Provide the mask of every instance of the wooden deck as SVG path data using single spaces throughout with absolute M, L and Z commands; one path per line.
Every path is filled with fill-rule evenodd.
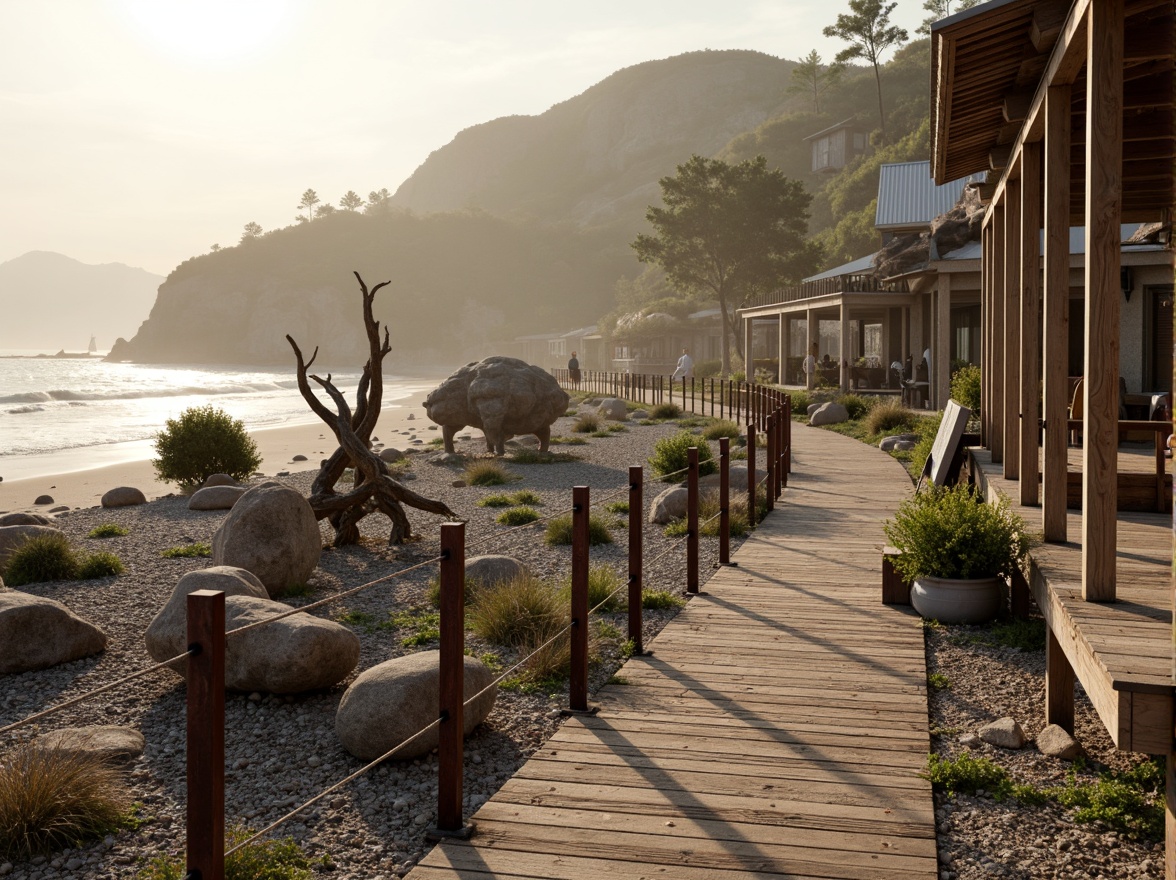
M 784 501 L 733 557 L 739 566 L 720 570 L 649 646 L 654 655 L 630 659 L 618 673 L 626 684 L 605 686 L 597 695 L 599 715 L 571 718 L 476 815 L 473 840 L 441 843 L 408 875 L 415 880 L 446 878 L 670 878 L 708 880 L 762 877 L 916 879 L 937 877 L 935 829 L 930 784 L 919 776 L 929 750 L 924 644 L 919 617 L 909 610 L 880 604 L 880 523 L 912 488 L 900 465 L 883 453 L 836 434 L 795 425 L 794 470 Z
M 1168 514 L 1119 512 L 1117 530 L 1117 602 L 1091 603 L 1082 598 L 1081 573 L 1081 512 L 1068 513 L 1067 533 L 1072 540 L 1064 544 L 1046 544 L 1031 550 L 1031 591 L 1066 662 L 1082 684 L 1118 749 L 1166 755 L 1171 749 L 1173 730 L 1173 661 L 1171 585 L 1172 523 Z M 1041 507 L 1016 507 L 1017 484 L 1002 477 L 1002 465 L 993 465 L 988 450 L 971 449 L 975 477 L 991 498 L 997 492 L 1010 499 L 1031 530 L 1041 531 Z M 1150 468 L 1148 456 L 1120 454 L 1120 470 Z M 1064 716 L 1073 691 L 1047 694 Z M 1070 449 L 1070 470 L 1080 469 L 1080 450 Z M 1054 679 L 1067 684 L 1064 668 Z

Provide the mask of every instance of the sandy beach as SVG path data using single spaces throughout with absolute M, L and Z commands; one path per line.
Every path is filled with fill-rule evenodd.
M 144 457 L 103 466 L 69 470 L 49 475 L 22 479 L 5 479 L 0 484 L 0 512 L 21 511 L 45 512 L 52 507 L 88 508 L 100 505 L 102 495 L 112 487 L 131 486 L 141 489 L 149 500 L 177 492 L 177 487 L 158 481 L 149 457 L 153 454 L 151 443 L 135 444 L 136 451 Z M 320 459 L 332 453 L 335 447 L 334 439 L 323 423 L 315 422 L 257 430 L 252 433 L 263 459 L 260 472 L 272 476 L 284 471 L 295 472 L 316 468 Z M 423 402 L 429 391 L 421 390 L 392 403 L 385 403 L 374 437 L 387 446 L 402 448 L 411 444 L 413 438 L 427 442 L 440 433 L 425 414 Z M 35 499 L 46 494 L 53 498 L 53 504 L 35 505 Z M 294 455 L 305 455 L 308 461 L 293 461 Z

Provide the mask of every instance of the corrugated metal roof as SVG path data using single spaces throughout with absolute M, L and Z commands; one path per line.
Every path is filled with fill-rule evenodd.
M 874 253 L 810 277 L 804 278 L 802 282 L 811 282 L 848 275 L 860 274 L 872 271 L 873 265 Z
M 855 115 L 804 138 L 803 141 L 809 141 L 822 136 L 828 133 L 845 128 L 849 128 L 859 130 L 863 127 L 858 121 Z
M 958 249 L 943 255 L 939 259 L 952 261 L 974 259 L 979 259 L 981 255 L 981 244 L 978 240 L 969 243 Z M 1071 255 L 1085 254 L 1085 227 L 1070 227 L 1069 234 L 1069 249 Z M 1160 251 L 1165 249 L 1163 245 L 1124 245 L 1123 249 L 1127 252 L 1137 252 Z M 1141 224 L 1121 224 L 1120 242 L 1125 242 L 1134 234 Z M 1044 231 L 1039 233 L 1039 247 L 1044 249 Z
M 937 186 L 931 177 L 929 160 L 884 164 L 880 169 L 875 228 L 883 230 L 926 224 L 955 206 L 966 184 L 982 182 L 984 174 L 976 174 Z

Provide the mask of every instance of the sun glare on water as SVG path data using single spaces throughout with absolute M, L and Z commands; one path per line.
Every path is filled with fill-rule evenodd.
M 271 46 L 288 23 L 294 3 L 284 0 L 119 0 L 126 18 L 145 42 L 158 52 L 182 61 L 209 64 L 233 63 L 258 54 Z

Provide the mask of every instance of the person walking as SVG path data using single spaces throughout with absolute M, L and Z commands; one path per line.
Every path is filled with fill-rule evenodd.
M 578 389 L 581 381 L 581 374 L 579 362 L 577 358 L 577 352 L 573 351 L 567 365 L 570 380 L 575 388 Z
M 683 348 L 681 356 L 678 361 L 674 372 L 671 378 L 674 380 L 693 378 L 693 362 L 690 356 L 687 348 Z

